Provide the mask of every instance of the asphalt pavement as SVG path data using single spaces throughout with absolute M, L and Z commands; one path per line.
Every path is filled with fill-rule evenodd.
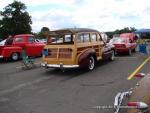
M 138 78 L 134 78 L 129 81 L 127 78 L 146 58 L 135 52 L 132 56 L 122 55 L 116 56 L 115 61 L 100 61 L 94 70 L 90 72 L 82 69 L 71 69 L 64 72 L 58 69 L 46 69 L 40 66 L 41 58 L 37 58 L 36 61 L 37 66 L 33 69 L 27 70 L 22 69 L 21 61 L 13 62 L 0 61 L 0 113 L 113 113 L 113 108 L 101 108 L 97 109 L 94 107 L 101 106 L 113 106 L 114 96 L 119 92 L 125 91 L 129 89 L 134 86 L 140 79 Z M 139 71 L 141 72 L 148 73 L 149 71 L 150 61 Z

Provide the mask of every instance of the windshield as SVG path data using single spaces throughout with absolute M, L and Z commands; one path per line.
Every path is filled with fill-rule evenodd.
M 50 36 L 48 39 L 47 44 L 73 44 L 73 38 L 71 34 L 67 34 L 65 35 L 60 35 L 62 36 L 58 35 L 54 36 Z
M 110 41 L 110 43 L 124 43 L 125 41 L 125 39 L 121 38 L 112 38 Z
M 4 46 L 6 41 L 6 39 L 0 42 L 0 46 Z

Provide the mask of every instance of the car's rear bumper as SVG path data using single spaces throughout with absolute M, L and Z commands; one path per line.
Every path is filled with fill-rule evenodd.
M 2 57 L 4 56 L 0 56 L 0 59 L 4 58 Z
M 116 52 L 128 52 L 129 50 L 129 48 L 116 48 Z
M 65 65 L 61 63 L 59 64 L 53 64 L 41 63 L 41 67 L 42 66 L 46 68 L 78 68 L 80 66 L 78 65 Z

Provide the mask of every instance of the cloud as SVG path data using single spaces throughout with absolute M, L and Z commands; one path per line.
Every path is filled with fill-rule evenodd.
M 78 1 L 76 0 L 21 0 L 21 1 L 29 6 L 37 6 L 49 4 L 56 4 L 69 5 L 79 3 L 75 1 Z
M 20 0 L 25 3 L 29 10 L 28 10 L 32 18 L 33 23 L 32 27 L 34 32 L 40 31 L 40 29 L 44 26 L 46 26 L 50 28 L 50 29 L 54 29 L 70 27 L 88 27 L 100 30 L 101 31 L 109 31 L 126 27 L 146 28 L 150 27 L 150 20 L 149 22 L 150 14 L 150 1 L 148 0 L 139 1 L 135 0 Z M 0 7 L 6 5 L 12 1 L 14 0 L 9 1 L 3 0 L 0 5 Z
M 52 9 L 48 11 L 43 14 L 41 11 L 41 14 L 40 13 L 36 13 L 32 14 L 34 18 L 33 19 L 33 24 L 32 26 L 36 28 L 40 28 L 40 29 L 45 26 L 49 27 L 51 30 L 51 28 L 54 29 L 62 28 L 66 26 L 67 27 L 72 27 L 76 26 L 72 23 L 74 23 L 72 19 L 72 14 L 71 16 L 69 11 L 62 10 L 58 10 Z M 37 18 L 35 18 L 39 15 L 41 15 L 41 16 Z M 39 32 L 39 29 L 38 30 Z

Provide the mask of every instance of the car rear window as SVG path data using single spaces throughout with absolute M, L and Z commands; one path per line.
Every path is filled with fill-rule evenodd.
M 47 39 L 51 41 L 49 42 L 48 40 L 48 44 L 73 44 L 73 38 L 72 34 L 64 34 L 66 35 L 61 35 L 51 36 Z

